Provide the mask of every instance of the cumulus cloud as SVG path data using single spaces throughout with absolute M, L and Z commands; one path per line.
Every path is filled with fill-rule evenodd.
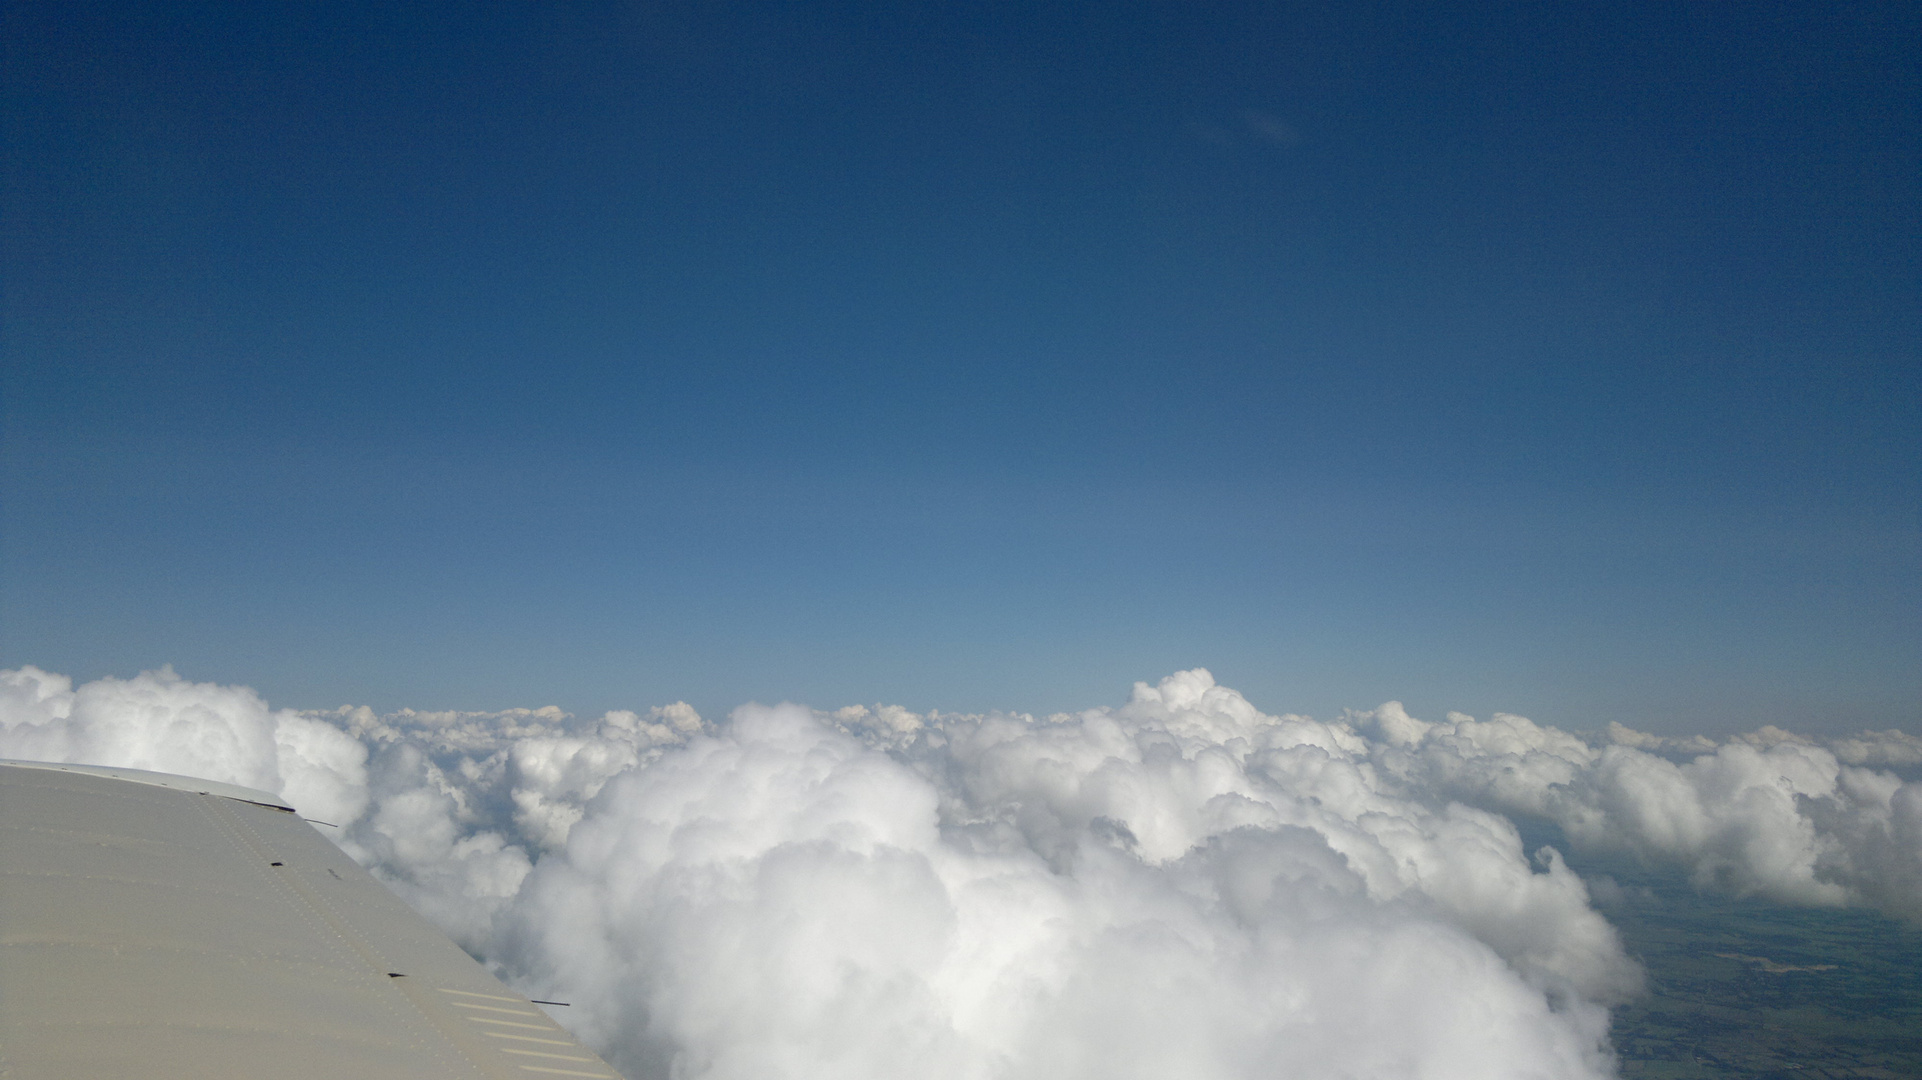
M 329 835 L 474 953 L 536 996 L 567 994 L 578 1030 L 630 1076 L 1118 1076 L 1597 1077 L 1611 1075 L 1606 1008 L 1636 993 L 1640 976 L 1582 880 L 1553 848 L 1524 851 L 1515 818 L 1552 819 L 1578 849 L 1612 849 L 1683 868 L 1703 887 L 1816 904 L 1863 903 L 1922 919 L 1922 787 L 1869 765 L 1904 765 L 1917 740 L 1894 731 L 1821 745 L 1773 728 L 1724 742 L 1656 737 L 1619 726 L 1586 738 L 1516 717 L 1417 719 L 1396 703 L 1331 721 L 1265 713 L 1200 669 L 1137 685 L 1126 704 L 1049 717 L 916 713 L 898 706 L 746 706 L 716 725 L 682 703 L 583 720 L 550 708 L 483 713 L 271 710 L 252 690 L 186 682 L 168 670 L 86 684 L 25 667 L 0 674 L 0 755 L 163 769 L 265 788 L 342 827 Z
M 1432 813 L 1371 791 L 1367 780 L 1314 743 L 1341 737 L 1313 723 L 1269 739 L 1240 695 L 1141 687 L 1129 709 L 1039 724 L 1024 717 L 882 719 L 884 739 L 912 730 L 918 737 L 892 755 L 796 706 L 742 708 L 725 729 L 612 781 L 558 856 L 541 861 L 502 926 L 500 956 L 536 983 L 592 1000 L 587 1033 L 633 1075 L 1067 1077 L 1303 1075 L 1605 1076 L 1603 1000 L 1631 988 L 1636 974 L 1575 876 L 1554 859 L 1531 869 L 1511 825 L 1466 807 Z M 873 712 L 829 714 L 840 723 L 868 721 Z
M 1681 865 L 1700 888 L 1813 905 L 1871 904 L 1895 915 L 1922 920 L 1922 787 L 1889 773 L 1844 765 L 1835 751 L 1773 726 L 1705 748 L 1680 740 L 1655 740 L 1614 724 L 1600 747 L 1562 731 L 1503 713 L 1482 722 L 1457 713 L 1434 725 L 1411 719 L 1397 702 L 1350 718 L 1379 738 L 1371 753 L 1383 772 L 1410 787 L 1513 813 L 1555 821 L 1578 849 L 1628 852 L 1650 863 Z M 1872 760 L 1870 746 L 1901 751 L 1902 741 L 1867 734 L 1837 743 L 1852 749 L 1857 760 Z M 1673 759 L 1682 748 L 1706 750 L 1684 760 Z
M 0 673 L 0 757 L 136 768 L 224 781 L 284 795 L 314 818 L 351 820 L 360 816 L 367 803 L 366 748 L 338 727 L 286 710 L 271 710 L 252 689 L 186 682 L 168 667 L 127 679 L 103 678 L 73 690 L 71 679 L 29 666 Z
M 1922 766 L 1922 737 L 1893 729 L 1879 732 L 1864 732 L 1860 735 L 1832 740 L 1829 745 L 1840 761 L 1854 766 Z
M 556 708 L 471 712 L 402 711 L 378 716 L 364 706 L 300 714 L 300 719 L 340 729 L 367 749 L 368 811 L 333 839 L 470 951 L 486 954 L 495 920 L 513 900 L 537 859 L 561 846 L 591 800 L 614 775 L 650 763 L 704 726 L 692 707 L 678 702 L 639 713 L 618 709 L 587 725 Z

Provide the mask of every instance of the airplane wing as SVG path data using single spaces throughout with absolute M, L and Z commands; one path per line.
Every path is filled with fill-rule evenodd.
M 0 761 L 0 1076 L 10 1080 L 74 1080 L 78 1078 L 266 1078 L 618 1080 L 617 1074 L 525 998 L 503 985 L 274 796 L 251 789 L 132 770 Z

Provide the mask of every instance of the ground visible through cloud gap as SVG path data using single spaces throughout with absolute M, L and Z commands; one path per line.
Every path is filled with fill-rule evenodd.
M 1605 874 L 1622 888 L 1598 907 L 1621 930 L 1626 948 L 1648 971 L 1648 994 L 1616 1009 L 1611 1032 L 1625 1078 L 1659 1080 L 1726 1078 L 1892 1078 L 1922 1075 L 1922 928 L 1864 909 L 1793 908 L 1763 900 L 1738 900 L 1701 894 L 1673 874 L 1654 873 L 1618 859 L 1571 863 L 1583 874 Z

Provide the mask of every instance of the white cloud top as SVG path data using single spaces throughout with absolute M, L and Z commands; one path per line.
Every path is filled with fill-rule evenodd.
M 308 815 L 341 824 L 337 840 L 465 945 L 537 996 L 567 994 L 576 1028 L 632 1077 L 652 1077 L 1598 1077 L 1612 1074 L 1605 1008 L 1635 993 L 1641 975 L 1556 850 L 1525 851 L 1511 815 L 1552 819 L 1577 849 L 1618 850 L 1687 869 L 1699 886 L 1806 904 L 1864 904 L 1922 919 L 1922 786 L 1873 768 L 1922 762 L 1922 740 L 1893 730 L 1820 744 L 1772 728 L 1727 742 L 1663 739 L 1615 725 L 1592 741 L 1514 716 L 1419 721 L 1395 703 L 1333 722 L 1266 714 L 1198 668 L 1136 687 L 1127 705 L 1060 716 L 917 714 L 896 706 L 746 706 L 714 725 L 681 703 L 582 722 L 553 709 L 468 713 L 273 710 L 249 689 L 185 682 L 168 669 L 83 685 L 30 667 L 0 674 L 0 756 L 159 769 L 278 791 Z

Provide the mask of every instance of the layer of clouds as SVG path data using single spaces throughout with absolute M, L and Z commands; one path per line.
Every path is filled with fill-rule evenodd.
M 1457 713 L 1436 724 L 1416 720 L 1393 702 L 1348 719 L 1377 740 L 1372 756 L 1384 773 L 1409 787 L 1514 814 L 1553 820 L 1577 850 L 1630 853 L 1647 864 L 1683 866 L 1698 888 L 1811 905 L 1867 904 L 1911 920 L 1922 920 L 1922 787 L 1895 774 L 1844 764 L 1844 759 L 1898 761 L 1912 738 L 1899 732 L 1865 733 L 1827 746 L 1771 726 L 1715 744 L 1705 739 L 1658 739 L 1615 724 L 1596 743 L 1504 713 L 1483 722 Z
M 278 791 L 436 923 L 522 989 L 577 1002 L 568 1019 L 629 1076 L 1118 1076 L 1597 1077 L 1611 1074 L 1606 1008 L 1636 993 L 1641 974 L 1555 849 L 1524 850 L 1516 819 L 1552 819 L 1574 845 L 1684 868 L 1701 887 L 1804 904 L 1865 904 L 1922 919 L 1922 788 L 1885 769 L 1922 762 L 1922 740 L 1893 730 L 1819 744 L 1773 728 L 1725 741 L 1661 738 L 1619 726 L 1584 738 L 1517 717 L 1417 719 L 1394 703 L 1332 721 L 1264 713 L 1199 669 L 1136 687 L 1126 705 L 1061 716 L 918 714 L 896 706 L 748 706 L 713 724 L 682 703 L 582 720 L 551 709 L 474 713 L 273 710 L 249 689 L 186 682 L 169 670 L 84 684 L 28 667 L 0 674 L 0 756 L 151 768 Z

